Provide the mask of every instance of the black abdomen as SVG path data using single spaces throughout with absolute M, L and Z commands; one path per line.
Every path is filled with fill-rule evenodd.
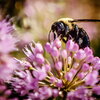
M 90 47 L 90 42 L 89 37 L 84 29 L 80 28 L 75 24 L 73 27 L 72 31 L 71 29 L 70 31 L 67 35 L 68 40 L 69 39 L 73 39 L 79 46 L 79 48 L 83 48 L 82 49 L 86 47 Z

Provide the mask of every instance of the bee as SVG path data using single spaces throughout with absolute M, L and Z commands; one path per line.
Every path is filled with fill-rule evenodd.
M 69 39 L 71 39 L 80 46 L 78 47 L 83 49 L 86 47 L 90 47 L 90 40 L 88 35 L 84 29 L 79 27 L 76 23 L 77 22 L 100 22 L 100 20 L 98 19 L 76 19 L 66 18 L 62 18 L 52 24 L 51 29 L 49 33 L 48 38 L 49 42 L 53 41 L 58 37 L 64 42 L 66 43 Z

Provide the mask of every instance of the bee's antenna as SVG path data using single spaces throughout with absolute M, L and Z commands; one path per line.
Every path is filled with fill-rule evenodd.
M 100 22 L 100 19 L 73 19 L 75 20 L 69 21 L 70 22 Z

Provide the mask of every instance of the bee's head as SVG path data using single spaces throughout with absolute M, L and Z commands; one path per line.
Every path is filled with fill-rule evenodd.
M 57 22 L 53 23 L 51 27 L 51 31 L 58 35 L 58 36 L 64 32 L 66 28 L 66 25 L 62 22 Z
M 61 21 L 56 21 L 58 22 L 53 23 L 51 27 L 50 33 L 48 34 L 50 34 L 49 38 L 51 38 L 48 40 L 52 39 L 53 40 L 60 36 L 63 36 L 69 32 L 69 26 L 65 24 L 65 23 Z

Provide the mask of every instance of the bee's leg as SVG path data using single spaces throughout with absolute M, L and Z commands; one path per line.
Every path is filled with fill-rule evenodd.
M 65 43 L 68 41 L 63 38 L 62 41 Z
M 68 40 L 73 39 L 71 35 L 69 34 L 67 35 L 66 36 L 62 38 L 63 42 L 65 42 L 65 44 Z
M 72 39 L 76 42 L 78 38 L 79 32 L 79 27 L 75 24 L 71 25 L 74 27 L 68 32 L 70 33 L 66 34 L 66 36 L 68 39 Z
M 72 33 L 71 35 L 72 31 L 70 30 L 68 25 L 66 25 L 66 27 L 64 28 L 66 28 L 64 32 L 63 34 L 62 32 L 62 38 L 63 42 L 67 43 L 66 42 L 69 40 L 74 38 L 72 38 Z
M 73 29 L 73 33 L 75 40 L 78 38 L 79 33 L 79 29 L 78 25 L 74 24 Z
M 48 40 L 49 42 L 53 41 L 57 38 L 57 34 L 51 30 L 50 31 L 48 35 Z

